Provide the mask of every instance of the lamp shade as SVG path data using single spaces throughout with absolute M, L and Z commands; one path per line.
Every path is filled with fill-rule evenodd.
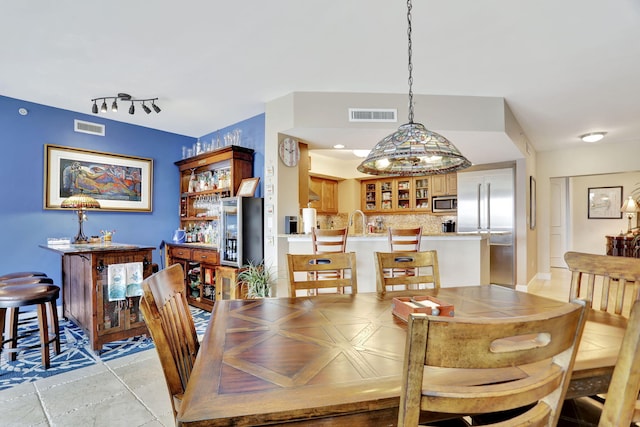
M 624 202 L 621 208 L 621 212 L 628 213 L 634 213 L 640 211 L 640 207 L 636 201 L 634 200 L 632 196 L 629 196 Z
M 87 209 L 100 208 L 100 204 L 97 200 L 92 197 L 81 192 L 81 193 L 72 196 L 62 201 L 61 208 L 65 208 L 76 209 L 80 210 Z
M 446 137 L 429 130 L 423 125 L 419 123 L 408 123 L 399 127 L 397 131 L 381 140 L 373 149 L 362 163 L 357 168 L 360 172 L 374 175 L 395 176 L 419 176 L 433 174 L 441 174 L 454 172 L 471 166 L 471 164 Z

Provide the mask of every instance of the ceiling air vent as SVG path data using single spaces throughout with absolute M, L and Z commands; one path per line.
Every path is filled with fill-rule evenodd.
M 105 125 L 94 123 L 78 120 L 74 120 L 74 131 L 77 132 L 84 133 L 101 136 L 105 136 Z
M 375 109 L 353 108 L 349 108 L 349 122 L 397 122 L 397 109 Z

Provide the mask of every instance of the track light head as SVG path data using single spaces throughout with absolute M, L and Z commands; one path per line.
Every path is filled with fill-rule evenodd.
M 100 110 L 102 113 L 106 113 L 107 112 L 107 108 L 106 99 L 103 99 L 103 102 Z
M 131 105 L 129 109 L 129 114 L 133 115 L 135 113 L 135 109 L 133 101 L 132 101 Z
M 160 107 L 158 107 L 155 103 L 155 101 L 152 102 L 152 107 L 156 113 L 160 113 L 161 111 Z
M 114 100 L 112 104 L 112 107 L 111 108 L 113 112 L 117 112 L 118 110 L 117 100 L 114 97 Z
M 151 110 L 143 101 L 142 108 L 143 109 L 145 113 L 149 114 L 151 111 Z
M 92 112 L 93 114 L 97 114 L 98 112 L 97 100 L 96 102 L 94 99 L 94 103 L 92 107 Z

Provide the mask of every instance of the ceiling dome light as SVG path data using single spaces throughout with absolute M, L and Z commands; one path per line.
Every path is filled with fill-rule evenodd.
M 594 132 L 586 134 L 580 136 L 581 140 L 585 142 L 592 143 L 597 142 L 603 139 L 606 134 L 606 132 Z
M 342 144 L 337 144 L 332 147 L 335 149 L 342 149 L 346 147 Z

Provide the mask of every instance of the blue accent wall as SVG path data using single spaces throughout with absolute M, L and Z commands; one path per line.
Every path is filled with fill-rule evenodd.
M 0 258 L 0 273 L 28 270 L 44 271 L 57 282 L 61 284 L 61 257 L 57 254 L 37 246 L 46 243 L 48 237 L 75 237 L 78 227 L 77 216 L 74 211 L 44 209 L 44 145 L 51 144 L 153 159 L 153 212 L 122 212 L 90 211 L 83 230 L 87 236 L 98 235 L 101 229 L 115 229 L 114 242 L 154 246 L 153 261 L 163 266 L 159 245 L 164 240 L 169 241 L 178 225 L 178 208 L 179 180 L 175 161 L 182 159 L 182 146 L 192 146 L 196 138 L 110 120 L 104 116 L 79 113 L 7 97 L 0 96 L 0 222 L 3 228 L 0 239 L 3 254 Z M 264 113 L 224 129 L 242 129 L 242 145 L 255 149 L 254 176 L 262 176 L 264 168 Z M 104 124 L 106 128 L 106 137 L 74 132 L 74 119 Z M 23 116 L 18 113 L 18 108 L 27 108 L 28 114 Z M 162 112 L 156 119 L 162 120 Z M 205 136 L 210 138 L 215 132 Z
M 241 131 L 241 146 L 253 149 L 255 151 L 254 156 L 253 177 L 261 177 L 256 190 L 255 197 L 263 197 L 264 164 L 265 164 L 264 148 L 265 134 L 265 114 L 261 114 L 235 124 L 199 137 L 201 142 L 209 143 L 219 138 L 221 142 L 224 142 L 224 135 L 228 132 L 232 132 L 237 129 Z

